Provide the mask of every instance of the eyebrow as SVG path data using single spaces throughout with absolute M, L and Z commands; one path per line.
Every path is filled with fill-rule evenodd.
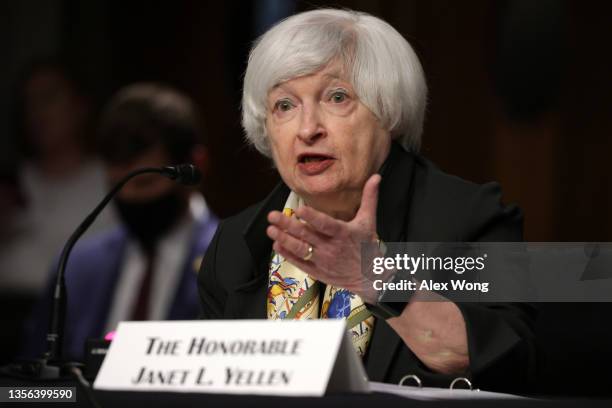
M 348 83 L 350 86 L 350 82 L 348 80 L 341 77 L 341 70 L 336 70 L 329 72 L 322 75 L 325 79 L 329 79 L 338 80 Z M 286 81 L 284 81 L 274 85 L 271 89 L 270 87 L 270 92 L 274 91 L 272 90 L 282 89 Z M 289 91 L 285 89 L 285 90 L 289 92 Z

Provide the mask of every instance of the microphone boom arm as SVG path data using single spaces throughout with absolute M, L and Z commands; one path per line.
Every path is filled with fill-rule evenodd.
M 49 331 L 47 335 L 47 350 L 43 358 L 48 361 L 61 361 L 63 356 L 63 340 L 67 298 L 65 280 L 65 272 L 69 256 L 78 239 L 83 235 L 114 196 L 129 180 L 141 174 L 156 173 L 177 181 L 182 184 L 196 184 L 199 180 L 199 173 L 195 166 L 188 164 L 173 166 L 168 166 L 161 168 L 149 167 L 136 170 L 123 177 L 106 195 L 103 199 L 76 229 L 69 238 L 62 251 L 58 264 L 56 282 L 53 297 L 53 301 Z

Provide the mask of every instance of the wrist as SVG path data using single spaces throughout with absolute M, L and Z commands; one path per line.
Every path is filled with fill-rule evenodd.
M 414 295 L 417 290 L 402 290 L 400 296 L 392 290 L 387 289 L 390 287 L 394 287 L 403 280 L 402 278 L 402 274 L 397 273 L 397 271 L 393 271 L 390 276 L 386 276 L 385 279 L 381 279 L 383 282 L 383 289 L 376 291 L 377 294 L 375 298 L 369 302 L 366 301 L 366 306 L 371 313 L 377 317 L 386 320 L 391 318 L 400 316 L 403 311 Z M 412 277 L 409 281 L 416 282 Z

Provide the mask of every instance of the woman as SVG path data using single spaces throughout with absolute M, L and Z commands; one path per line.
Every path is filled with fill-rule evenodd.
M 307 12 L 290 17 L 263 34 L 251 52 L 244 82 L 243 123 L 249 141 L 263 154 L 272 159 L 283 181 L 264 201 L 221 223 L 203 263 L 198 279 L 205 318 L 310 318 L 347 317 L 356 350 L 363 356 L 370 380 L 396 382 L 405 374 L 417 374 L 426 385 L 447 386 L 455 376 L 469 376 L 477 386 L 490 389 L 516 390 L 530 376 L 533 357 L 529 310 L 519 305 L 456 304 L 451 302 L 412 302 L 389 305 L 378 305 L 378 297 L 359 270 L 361 243 L 383 241 L 520 241 L 522 216 L 517 208 L 501 206 L 499 187 L 494 183 L 478 186 L 442 173 L 416 152 L 419 146 L 426 100 L 426 88 L 422 68 L 412 48 L 394 28 L 377 18 L 358 12 L 326 9 Z

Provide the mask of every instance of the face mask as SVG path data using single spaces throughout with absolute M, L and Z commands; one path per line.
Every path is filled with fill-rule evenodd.
M 152 250 L 159 239 L 175 225 L 185 211 L 186 204 L 180 195 L 173 191 L 161 196 L 151 201 L 132 203 L 118 198 L 115 199 L 115 206 L 122 221 L 125 225 L 132 236 L 138 240 L 143 246 L 145 250 Z

